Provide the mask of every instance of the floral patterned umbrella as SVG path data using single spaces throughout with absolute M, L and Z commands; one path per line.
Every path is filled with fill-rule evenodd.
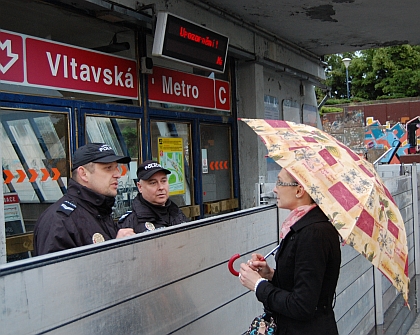
M 268 150 L 268 156 L 274 159 L 280 166 L 284 168 L 301 184 L 328 217 L 346 243 L 351 246 L 364 256 L 387 277 L 403 296 L 407 303 L 408 299 L 409 278 L 408 273 L 408 255 L 407 240 L 404 223 L 398 208 L 391 195 L 376 172 L 373 165 L 356 154 L 350 149 L 330 135 L 316 128 L 306 125 L 281 120 L 239 119 L 251 127 L 263 140 Z

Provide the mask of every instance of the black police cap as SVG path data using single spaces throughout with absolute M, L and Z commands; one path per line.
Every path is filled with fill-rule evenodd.
M 80 147 L 76 150 L 73 156 L 73 162 L 72 171 L 83 165 L 87 164 L 91 162 L 98 163 L 105 163 L 116 162 L 125 164 L 130 162 L 131 158 L 127 156 L 120 156 L 116 155 L 112 147 L 104 143 L 89 143 Z
M 150 160 L 148 160 L 139 165 L 139 166 L 137 170 L 137 176 L 138 180 L 142 179 L 143 180 L 147 180 L 153 175 L 157 172 L 162 171 L 166 173 L 167 174 L 171 174 L 171 171 L 168 170 L 164 168 L 156 161 Z

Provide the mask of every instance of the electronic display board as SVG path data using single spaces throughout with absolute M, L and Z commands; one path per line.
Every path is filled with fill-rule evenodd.
M 224 72 L 229 39 L 225 36 L 215 32 L 209 29 L 174 15 L 167 12 L 159 12 L 157 18 L 152 54 L 154 56 L 159 56 L 186 63 L 194 66 L 203 68 L 218 72 Z

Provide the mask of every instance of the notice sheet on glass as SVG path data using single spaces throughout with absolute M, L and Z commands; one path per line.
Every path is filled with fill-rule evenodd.
M 171 173 L 168 177 L 170 188 L 170 195 L 183 194 L 185 193 L 185 183 L 183 143 L 182 138 L 164 138 L 160 137 L 158 140 L 159 162 L 164 168 L 168 169 Z

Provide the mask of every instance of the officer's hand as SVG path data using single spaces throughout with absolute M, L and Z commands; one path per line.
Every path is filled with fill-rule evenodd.
M 135 233 L 133 229 L 131 228 L 123 228 L 119 230 L 118 231 L 116 238 L 123 238 L 129 236 L 135 235 Z

